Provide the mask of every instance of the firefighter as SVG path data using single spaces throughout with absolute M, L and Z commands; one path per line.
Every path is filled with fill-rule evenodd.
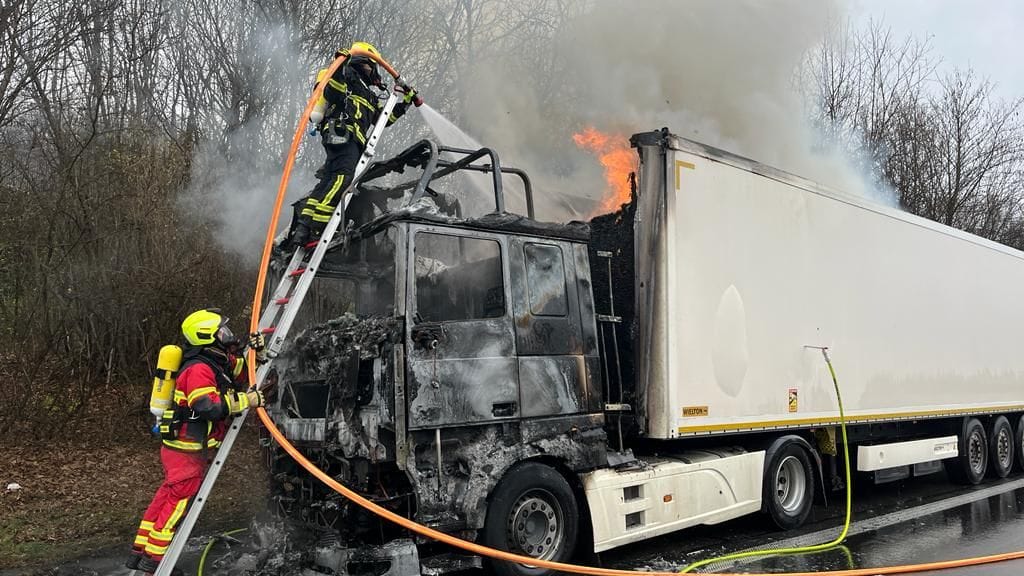
M 240 343 L 227 325 L 228 320 L 215 309 L 203 309 L 190 314 L 183 322 L 181 328 L 187 344 L 177 378 L 174 394 L 174 408 L 165 412 L 161 425 L 162 433 L 161 460 L 164 471 L 164 480 L 143 516 L 126 566 L 130 569 L 153 573 L 166 552 L 178 523 L 183 517 L 191 498 L 197 493 L 213 452 L 218 448 L 225 435 L 229 418 L 239 414 L 248 408 L 264 405 L 264 392 L 247 388 L 248 378 Z M 265 359 L 263 335 L 255 334 L 249 337 L 249 345 L 256 350 L 258 359 Z M 176 568 L 173 574 L 182 574 Z
M 349 57 L 336 71 L 325 86 L 322 97 L 310 115 L 310 121 L 314 123 L 326 153 L 325 163 L 317 172 L 318 183 L 307 197 L 296 203 L 290 233 L 284 249 L 291 249 L 318 238 L 337 206 L 346 187 L 350 184 L 357 164 L 365 148 L 370 131 L 377 120 L 382 108 L 380 93 L 386 91 L 378 65 L 369 57 L 358 55 Z M 416 91 L 409 87 L 403 87 L 404 97 L 395 107 L 387 122 L 388 127 L 405 113 L 408 107 L 416 98 Z M 378 56 L 378 51 L 367 42 L 354 42 L 349 50 L 362 50 Z M 348 53 L 344 48 L 335 52 L 335 58 Z M 327 70 L 318 71 L 317 82 L 321 81 Z

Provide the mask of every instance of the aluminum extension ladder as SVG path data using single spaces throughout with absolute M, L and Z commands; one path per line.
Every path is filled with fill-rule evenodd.
M 281 351 L 288 333 L 334 235 L 342 224 L 346 210 L 354 192 L 354 185 L 374 156 L 377 144 L 400 95 L 392 90 L 371 132 L 362 155 L 356 167 L 343 199 L 326 225 L 319 239 L 296 249 L 266 308 L 260 318 L 259 329 L 268 338 L 267 349 L 268 360 L 257 369 L 255 385 L 258 389 L 268 374 L 274 359 Z M 196 495 L 190 504 L 188 513 L 179 526 L 154 576 L 170 576 L 233 446 L 235 440 L 248 413 L 247 410 L 233 419 L 224 439 L 213 460 Z

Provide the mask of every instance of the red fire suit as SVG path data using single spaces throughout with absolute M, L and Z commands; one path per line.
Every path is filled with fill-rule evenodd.
M 144 514 L 132 547 L 137 552 L 143 552 L 158 563 L 166 552 L 178 523 L 184 515 L 191 499 L 198 491 L 213 451 L 219 447 L 227 429 L 227 418 L 247 408 L 248 404 L 244 391 L 248 380 L 243 358 L 231 355 L 214 348 L 194 348 L 186 351 L 183 366 L 178 375 L 174 398 L 179 411 L 187 417 L 173 440 L 164 439 L 161 449 L 161 460 L 164 471 L 164 480 Z

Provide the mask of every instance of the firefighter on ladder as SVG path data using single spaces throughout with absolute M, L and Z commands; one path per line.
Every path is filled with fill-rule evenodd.
M 182 332 L 188 345 L 183 356 L 174 392 L 174 408 L 166 412 L 160 426 L 162 440 L 161 459 L 164 471 L 164 480 L 144 514 L 136 535 L 127 567 L 149 573 L 155 572 L 171 541 L 177 524 L 184 516 L 190 500 L 198 491 L 213 451 L 218 448 L 225 434 L 229 417 L 238 415 L 248 408 L 262 406 L 264 402 L 263 392 L 247 388 L 248 378 L 240 343 L 227 326 L 228 319 L 214 309 L 203 309 L 190 314 L 182 323 Z M 255 334 L 249 337 L 249 345 L 256 351 L 258 360 L 265 360 L 263 335 Z M 172 574 L 182 574 L 176 568 Z
M 280 248 L 287 252 L 318 238 L 335 210 L 352 178 L 366 145 L 369 134 L 382 109 L 380 92 L 387 91 L 378 66 L 370 57 L 358 55 L 349 57 L 336 71 L 325 86 L 321 97 L 310 116 L 310 121 L 315 125 L 326 153 L 326 161 L 317 173 L 318 183 L 307 197 L 294 204 L 294 213 L 288 237 Z M 387 123 L 388 127 L 405 113 L 409 105 L 418 99 L 415 90 L 407 86 L 401 86 L 404 97 L 395 107 Z M 354 42 L 349 50 L 361 50 L 377 55 L 378 51 L 367 42 Z M 328 70 L 323 69 L 318 72 L 317 82 L 321 81 Z M 348 50 L 340 49 L 335 54 L 335 58 L 343 54 L 348 54 Z

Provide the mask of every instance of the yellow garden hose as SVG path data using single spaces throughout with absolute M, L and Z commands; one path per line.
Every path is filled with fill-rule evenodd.
M 687 573 L 700 567 L 727 561 L 759 556 L 814 553 L 831 549 L 840 545 L 846 538 L 852 519 L 852 490 L 849 451 L 845 414 L 840 389 L 834 369 L 828 354 L 828 347 L 808 347 L 820 350 L 828 367 L 835 389 L 837 400 L 842 434 L 845 469 L 846 493 L 846 508 L 844 525 L 839 535 L 833 540 L 829 542 L 810 546 L 789 548 L 756 550 L 729 554 L 696 562 L 685 567 L 680 573 Z
M 247 528 L 241 528 L 225 532 L 212 538 L 205 547 L 200 559 L 197 571 L 197 576 L 203 576 L 206 559 L 216 542 L 223 537 L 242 532 L 247 531 Z
M 599 576 L 635 576 L 639 574 L 662 576 L 673 576 L 678 572 L 647 572 L 601 568 L 547 561 L 499 550 L 461 539 L 420 524 L 377 505 L 340 483 L 302 455 L 279 430 L 264 408 L 259 407 L 256 413 L 275 441 L 305 469 L 332 489 L 368 511 L 414 533 L 455 547 L 471 554 L 563 572 Z M 345 57 L 341 57 L 332 64 L 328 73 L 314 91 L 302 115 L 284 168 L 263 251 L 252 307 L 251 332 L 257 332 L 266 277 L 277 224 L 297 150 L 303 136 L 310 112 L 321 94 L 326 80 Z M 792 576 L 816 576 L 822 574 L 837 576 L 872 576 L 930 571 L 977 565 L 1024 558 L 1024 550 L 974 558 L 910 565 L 822 572 L 788 573 Z M 847 522 L 837 543 L 845 537 L 849 523 L 850 496 L 849 467 L 847 463 Z M 250 380 L 255 383 L 255 351 L 249 349 L 247 362 Z M 364 55 L 380 63 L 386 64 L 378 55 L 352 50 L 353 55 Z M 835 375 L 830 362 L 829 368 L 835 381 Z M 390 66 L 385 66 L 396 77 Z M 844 445 L 846 432 L 843 425 Z M 770 576 L 748 574 L 744 576 Z M 830 543 L 822 548 L 834 545 Z

